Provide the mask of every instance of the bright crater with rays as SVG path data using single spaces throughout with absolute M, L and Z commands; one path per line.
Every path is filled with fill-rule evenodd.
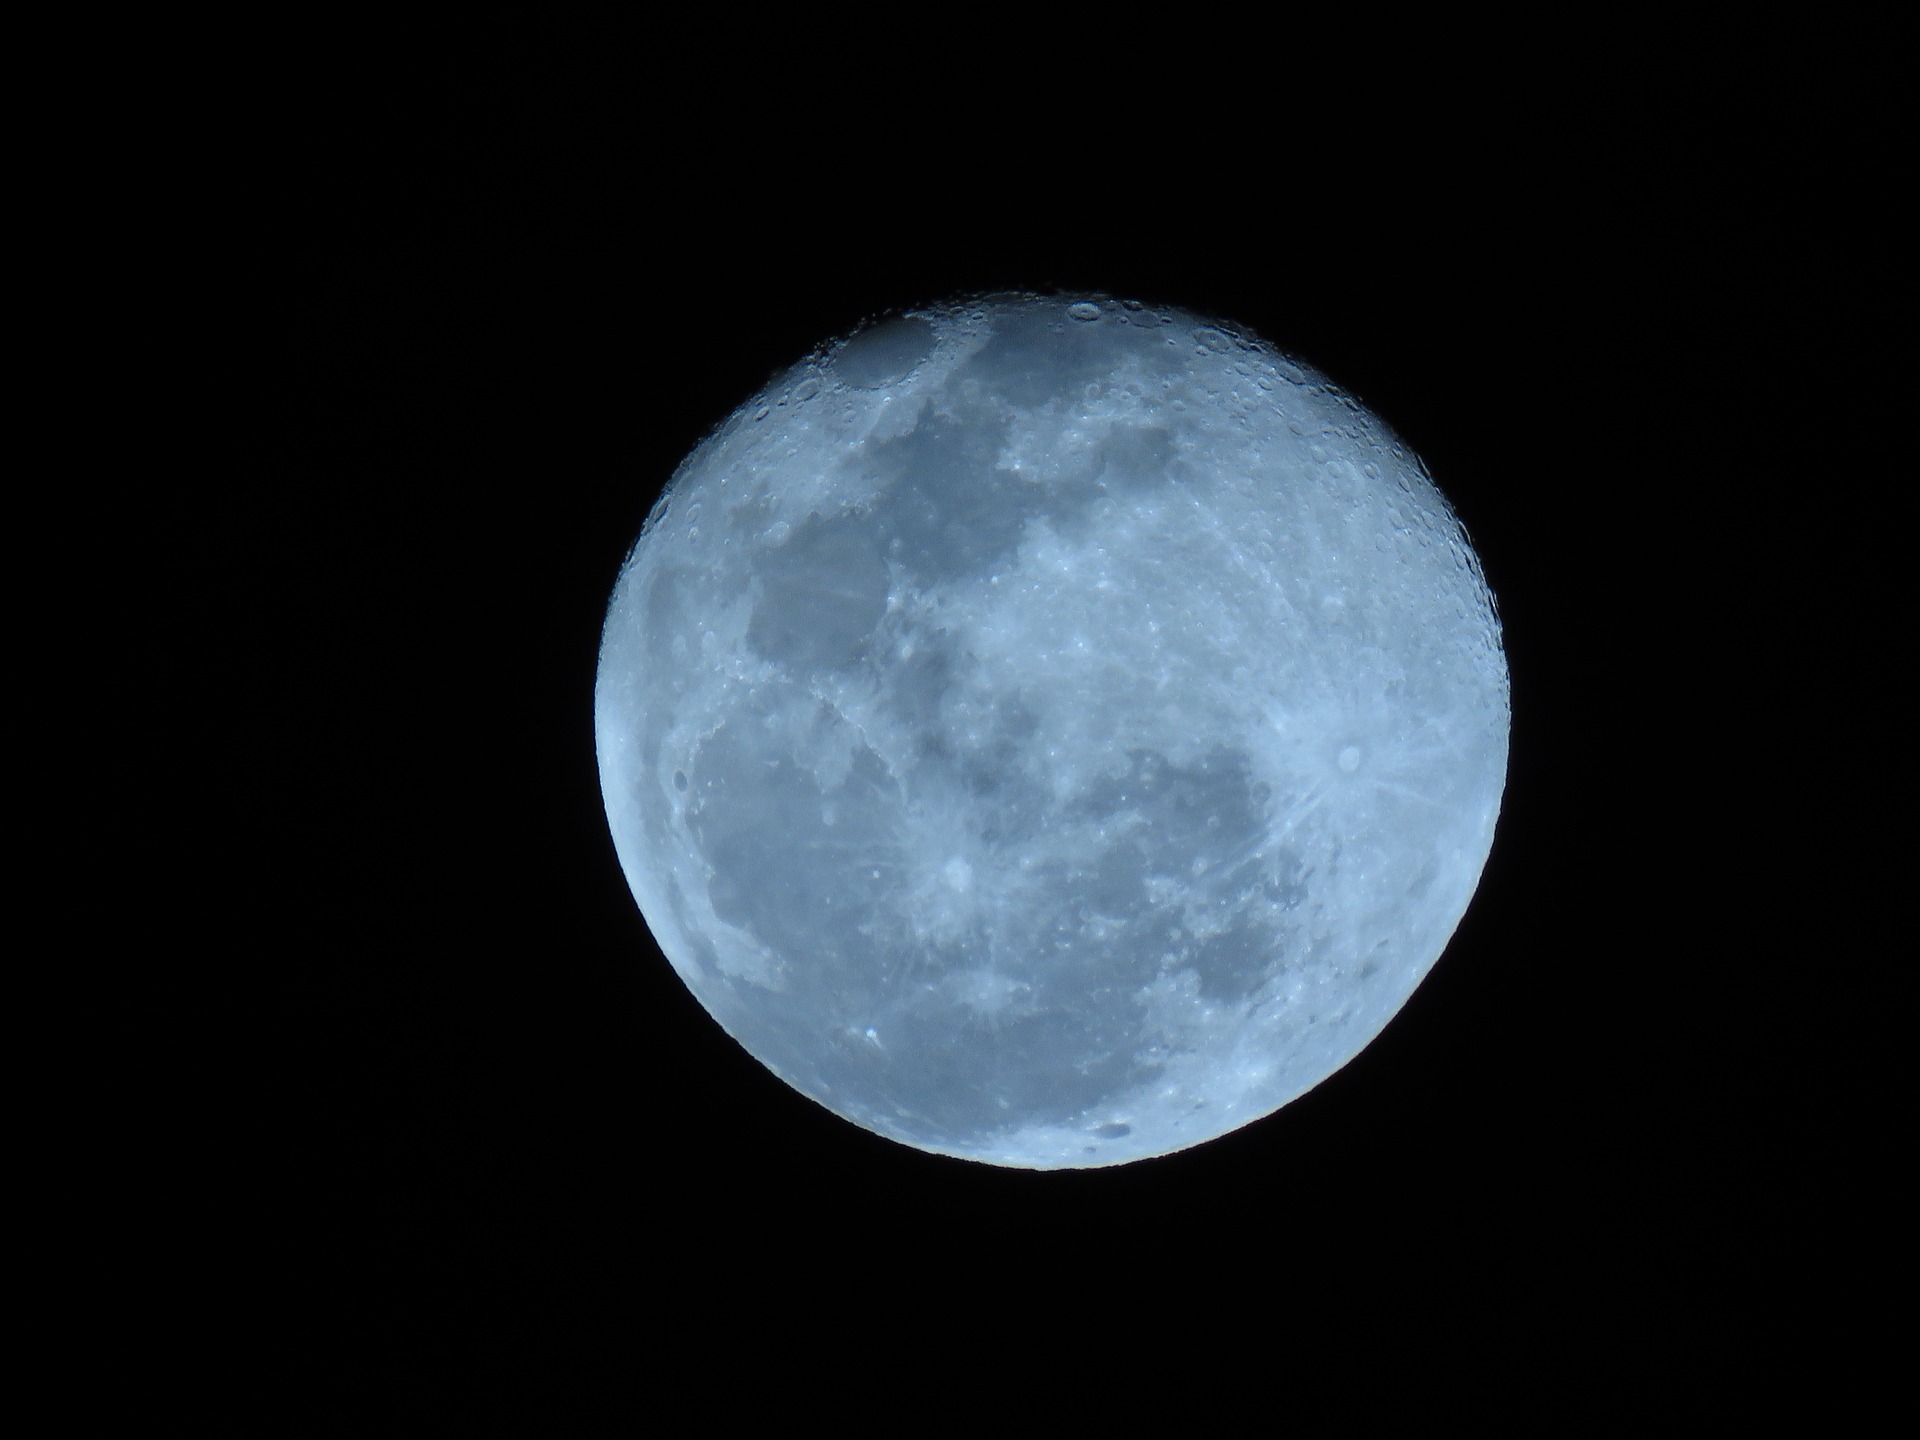
M 1508 680 L 1492 603 L 1459 524 L 1417 460 L 1351 396 L 1251 335 L 1188 314 L 1096 297 L 991 296 L 892 317 L 806 357 L 740 408 L 682 464 L 621 573 L 606 621 L 596 693 L 596 737 L 609 822 L 625 874 L 662 951 L 714 1019 L 778 1076 L 849 1121 L 921 1149 L 1010 1166 L 1110 1165 L 1189 1147 L 1265 1116 L 1338 1070 L 1380 1032 L 1438 957 L 1469 903 L 1491 845 L 1507 762 Z

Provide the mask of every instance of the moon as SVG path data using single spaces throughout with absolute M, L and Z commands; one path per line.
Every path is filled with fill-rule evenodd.
M 1438 958 L 1470 902 L 1491 847 L 1508 762 L 1509 682 L 1495 607 L 1465 533 L 1419 460 L 1352 395 L 1245 329 L 1179 310 L 1094 295 L 987 295 L 893 315 L 809 353 L 738 408 L 675 472 L 620 573 L 605 621 L 595 693 L 596 744 L 608 822 L 624 875 L 664 956 L 715 1021 L 782 1080 L 853 1124 L 917 1149 L 999 1165 L 1043 1169 L 1113 1165 L 1181 1151 L 1267 1116 L 1341 1068 L 1381 1032 Z

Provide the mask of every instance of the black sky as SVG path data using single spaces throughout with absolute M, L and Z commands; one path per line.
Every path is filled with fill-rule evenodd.
M 1721 193 L 1751 133 L 1587 98 L 1344 126 L 1246 127 L 1247 111 L 1018 111 L 924 130 L 880 119 L 915 88 L 758 106 L 709 67 L 663 91 L 507 26 L 504 40 L 307 89 L 263 159 L 235 278 L 274 360 L 261 377 L 268 442 L 211 521 L 203 595 L 245 675 L 226 771 L 248 846 L 249 915 L 275 995 L 254 1024 L 274 1054 L 260 1246 L 289 1306 L 285 1392 L 320 1406 L 592 1392 L 632 1364 L 662 1393 L 734 1355 L 777 1351 L 816 1373 L 879 1354 L 915 1373 L 998 1348 L 1008 1371 L 1116 1386 L 1162 1346 L 1308 1385 L 1392 1330 L 1423 1354 L 1498 1360 L 1553 1385 L 1654 1385 L 1692 1414 L 1751 1367 L 1738 1317 L 1760 1293 L 1752 1262 L 1800 1203 L 1767 1158 L 1790 1090 L 1727 984 L 1733 966 L 1710 892 L 1722 774 L 1678 765 L 1740 665 L 1675 637 L 1724 628 L 1740 602 L 1703 573 L 1694 542 L 1727 486 L 1728 436 L 1765 423 L 1765 402 L 1725 380 L 1775 259 L 1753 241 L 1767 212 Z M 1273 1118 L 1189 1153 L 1114 1171 L 1033 1176 L 923 1156 L 856 1130 L 784 1087 L 719 1031 L 660 960 L 623 882 L 601 814 L 589 710 L 601 613 L 625 551 L 677 460 L 774 370 L 874 313 L 971 290 L 1058 286 L 1164 301 L 1243 322 L 1360 394 L 1420 452 L 1472 534 L 1503 616 L 1515 700 L 1509 792 L 1485 880 L 1448 953 L 1388 1031 L 1348 1068 Z

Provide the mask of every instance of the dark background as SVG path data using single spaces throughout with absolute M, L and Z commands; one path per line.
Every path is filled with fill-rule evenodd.
M 1559 72 L 1476 105 L 1440 85 L 1364 122 L 1319 123 L 1276 100 L 1276 77 L 1199 71 L 1156 106 L 1122 72 L 1041 109 L 1019 65 L 986 63 L 987 104 L 945 121 L 955 78 L 852 67 L 770 94 L 707 48 L 657 47 L 633 75 L 595 42 L 504 26 L 479 41 L 366 54 L 281 104 L 250 169 L 232 277 L 261 340 L 262 443 L 210 525 L 202 591 L 242 683 L 222 770 L 239 811 L 249 903 L 274 995 L 251 1023 L 270 1053 L 258 1252 L 280 1391 L 290 1410 L 431 1414 L 456 1400 L 541 1409 L 766 1381 L 803 1411 L 877 1369 L 940 1396 L 1037 1386 L 1060 1397 L 1156 1392 L 1204 1409 L 1250 1388 L 1326 1390 L 1421 1359 L 1416 1397 L 1540 1387 L 1564 1398 L 1648 1397 L 1695 1415 L 1767 1386 L 1763 1316 L 1802 1263 L 1800 1167 L 1780 1160 L 1797 1081 L 1756 1020 L 1757 959 L 1729 934 L 1722 793 L 1740 780 L 1702 739 L 1715 709 L 1753 683 L 1737 649 L 1697 641 L 1757 621 L 1719 566 L 1748 539 L 1726 489 L 1773 483 L 1739 437 L 1766 426 L 1771 400 L 1733 378 L 1784 308 L 1777 231 L 1804 196 L 1753 177 L 1798 172 L 1805 158 L 1758 106 L 1703 108 L 1655 75 Z M 678 459 L 776 369 L 874 313 L 971 290 L 1054 286 L 1167 302 L 1242 322 L 1356 391 L 1422 455 L 1472 534 L 1502 614 L 1513 681 L 1512 763 L 1497 841 L 1477 898 L 1443 959 L 1389 1030 L 1345 1070 L 1273 1117 L 1193 1151 L 1116 1170 L 1036 1176 L 930 1157 L 858 1131 L 783 1086 L 718 1030 L 661 960 L 625 887 L 601 813 L 590 715 L 599 624 L 621 560 Z

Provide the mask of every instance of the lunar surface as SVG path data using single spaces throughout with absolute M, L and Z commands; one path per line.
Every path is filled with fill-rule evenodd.
M 1188 1148 L 1267 1115 L 1337 1071 L 1382 1030 L 1442 952 L 1471 898 L 1491 846 L 1507 763 L 1508 680 L 1493 604 L 1460 525 L 1418 460 L 1352 396 L 1249 333 L 1193 315 L 1095 296 L 1000 296 L 900 314 L 808 355 L 747 402 L 687 458 L 651 515 L 618 581 L 604 629 L 594 713 L 604 799 L 620 863 L 662 952 L 719 1025 L 786 1082 L 848 1120 L 911 1147 L 1001 1165 L 1042 1168 L 1111 1165 Z

